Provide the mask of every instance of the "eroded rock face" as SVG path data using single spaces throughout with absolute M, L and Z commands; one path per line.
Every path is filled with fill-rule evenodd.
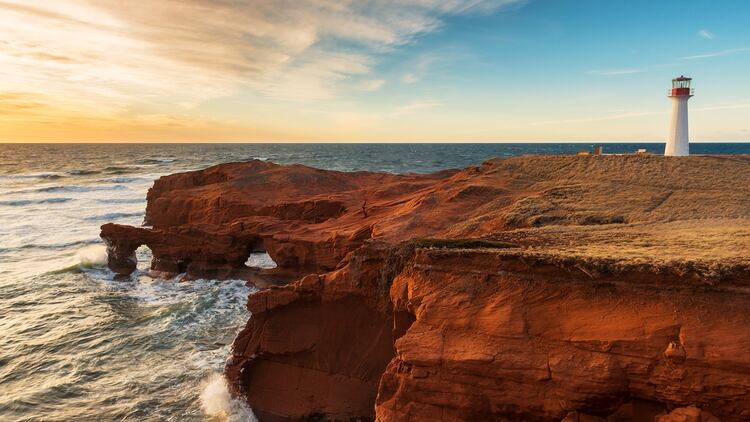
M 692 418 L 696 410 L 730 421 L 750 419 L 750 221 L 750 185 L 743 182 L 750 170 L 747 157 L 602 157 L 525 157 L 488 161 L 480 166 L 428 175 L 395 175 L 363 172 L 345 173 L 261 162 L 235 163 L 160 178 L 149 192 L 146 222 L 153 227 L 102 226 L 102 236 L 109 245 L 109 268 L 125 277 L 136 268 L 133 253 L 143 243 L 155 254 L 151 269 L 167 273 L 187 273 L 187 277 L 246 278 L 262 288 L 270 276 L 277 285 L 249 297 L 248 308 L 253 315 L 236 340 L 225 372 L 234 394 L 245 398 L 262 421 L 310 419 L 445 420 L 652 420 L 656 417 Z M 243 265 L 249 252 L 266 250 L 279 266 L 275 269 L 251 272 Z M 409 240 L 440 237 L 441 242 Z
M 397 175 L 365 172 L 347 173 L 320 170 L 302 166 L 282 166 L 257 160 L 244 163 L 233 163 L 216 166 L 203 170 L 166 176 L 158 179 L 149 191 L 145 222 L 149 227 L 138 228 L 112 224 L 102 226 L 101 236 L 109 245 L 109 267 L 122 276 L 127 276 L 135 269 L 134 250 L 141 245 L 148 245 L 154 255 L 152 270 L 170 273 L 186 272 L 188 279 L 202 277 L 227 278 L 243 274 L 245 260 L 251 251 L 266 251 L 279 266 L 274 272 L 282 272 L 292 277 L 333 270 L 346 255 L 374 236 L 400 236 L 399 231 L 374 233 L 374 225 L 384 215 L 391 212 L 390 205 L 451 176 L 456 171 L 425 175 Z
M 645 273 L 639 266 L 613 268 L 609 274 L 592 277 L 593 265 L 534 254 L 514 248 L 457 249 L 371 243 L 356 251 L 339 270 L 320 276 L 312 274 L 291 285 L 267 290 L 251 297 L 248 304 L 253 316 L 238 337 L 226 372 L 236 394 L 245 396 L 262 420 L 301 420 L 315 415 L 335 420 L 375 417 L 379 421 L 570 420 L 651 420 L 679 406 L 697 406 L 727 421 L 745 420 L 750 414 L 750 355 L 743 350 L 750 342 L 750 298 L 743 287 L 750 281 L 750 268 L 742 268 L 720 286 L 708 286 L 690 274 L 675 274 L 662 267 Z
M 694 406 L 688 406 L 690 407 L 678 408 L 666 415 L 661 415 L 656 418 L 654 422 L 719 422 L 720 420 L 710 413 L 702 410 Z
M 369 254 L 357 254 L 341 269 L 322 276 L 310 275 L 285 288 L 273 288 L 251 296 L 247 306 L 253 316 L 234 342 L 233 355 L 228 363 L 226 372 L 235 393 L 244 396 L 261 420 L 301 420 L 318 416 L 343 420 L 373 417 L 375 400 L 381 375 L 393 355 L 393 324 L 388 297 L 387 286 L 383 286 L 381 273 L 387 249 L 381 247 L 367 247 Z
M 671 406 L 696 405 L 726 420 L 742 420 L 750 415 L 750 354 L 740 350 L 750 343 L 749 297 L 733 287 L 701 289 L 677 277 L 657 273 L 619 272 L 593 278 L 583 269 L 514 252 L 418 250 L 412 264 L 396 277 L 390 291 L 395 311 L 406 311 L 416 318 L 407 332 L 395 342 L 396 353 L 382 377 L 376 407 L 378 420 L 495 420 L 504 418 L 530 420 L 560 420 L 573 410 L 596 416 L 608 416 L 634 397 Z M 750 282 L 750 271 L 736 281 Z

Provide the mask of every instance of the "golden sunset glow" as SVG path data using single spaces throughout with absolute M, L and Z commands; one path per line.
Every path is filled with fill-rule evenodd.
M 692 29 L 683 46 L 663 40 L 664 46 L 652 47 L 654 41 L 636 37 L 606 48 L 625 52 L 613 57 L 580 56 L 580 50 L 601 48 L 596 38 L 587 38 L 575 15 L 546 16 L 551 6 L 523 0 L 422 0 L 365 2 L 321 0 L 280 1 L 156 0 L 124 3 L 116 0 L 35 2 L 4 0 L 0 2 L 0 73 L 0 141 L 460 141 L 663 140 L 670 105 L 662 93 L 674 72 L 693 72 L 700 95 L 693 101 L 695 140 L 743 140 L 748 134 L 746 115 L 750 107 L 746 88 L 726 90 L 734 74 L 717 64 L 720 60 L 746 60 L 747 48 L 731 43 L 731 38 L 704 28 Z M 548 78 L 546 69 L 555 69 L 555 78 Z

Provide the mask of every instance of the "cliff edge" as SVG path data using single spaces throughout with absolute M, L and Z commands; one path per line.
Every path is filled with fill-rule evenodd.
M 124 278 L 135 269 L 134 250 L 145 243 L 153 252 L 152 270 L 168 274 L 186 273 L 186 277 L 244 278 L 264 289 L 247 299 L 252 316 L 235 341 L 225 372 L 234 393 L 245 398 L 261 421 L 322 419 L 341 420 L 659 420 L 745 420 L 750 418 L 750 188 L 750 158 L 741 156 L 671 158 L 655 156 L 533 156 L 490 160 L 479 166 L 427 175 L 360 172 L 346 173 L 257 161 L 226 164 L 160 178 L 149 192 L 145 227 L 105 224 L 101 233 L 108 246 L 110 268 Z M 273 269 L 248 268 L 245 263 L 251 252 L 266 251 L 278 266 Z

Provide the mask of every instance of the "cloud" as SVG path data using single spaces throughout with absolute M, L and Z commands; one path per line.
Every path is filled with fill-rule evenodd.
M 424 109 L 439 107 L 444 105 L 444 103 L 439 101 L 418 101 L 399 107 L 396 111 L 401 113 L 406 112 L 411 112 L 419 110 Z
M 418 82 L 421 78 L 413 73 L 407 73 L 402 76 L 402 82 L 406 84 L 412 84 Z
M 412 41 L 416 36 L 440 29 L 448 15 L 490 12 L 523 0 L 375 0 L 371 1 L 335 0 L 245 0 L 144 0 L 136 4 L 113 0 L 62 0 L 30 3 L 23 0 L 0 0 L 0 24 L 3 28 L 3 40 L 0 44 L 0 92 L 22 89 L 75 108 L 82 113 L 89 111 L 117 113 L 136 105 L 152 108 L 197 104 L 209 99 L 245 92 L 286 100 L 317 100 L 334 98 L 371 74 L 379 56 Z M 382 81 L 371 76 L 361 88 L 374 91 L 382 86 Z
M 359 85 L 359 89 L 363 91 L 370 92 L 377 91 L 382 88 L 386 81 L 381 79 L 374 79 L 365 81 Z
M 698 31 L 698 35 L 703 38 L 705 39 L 709 39 L 710 40 L 715 38 L 715 35 L 710 31 L 706 29 L 702 29 Z
M 750 52 L 750 48 L 737 48 L 733 49 L 730 49 L 713 52 L 696 55 L 691 56 L 687 56 L 678 58 L 678 60 L 693 60 L 710 58 L 726 56 L 745 53 Z
M 428 69 L 438 58 L 431 54 L 422 54 L 414 62 L 409 65 L 410 70 L 403 75 L 400 81 L 405 84 L 412 84 L 418 82 L 423 79 Z

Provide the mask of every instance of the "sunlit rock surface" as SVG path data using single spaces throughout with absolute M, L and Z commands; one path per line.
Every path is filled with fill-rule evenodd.
M 336 172 L 257 161 L 227 164 L 160 178 L 149 192 L 146 222 L 150 227 L 102 226 L 102 236 L 109 245 L 109 266 L 124 278 L 135 269 L 134 250 L 145 243 L 153 252 L 152 271 L 186 273 L 187 277 L 242 278 L 264 289 L 247 300 L 252 317 L 237 338 L 226 371 L 233 393 L 245 398 L 261 420 L 337 419 L 420 420 L 641 420 L 690 420 L 694 413 L 731 421 L 750 419 L 750 185 L 750 158 L 738 156 L 670 158 L 653 156 L 543 156 L 490 160 L 477 167 L 428 175 Z M 277 267 L 253 269 L 245 265 L 251 254 L 266 251 Z

